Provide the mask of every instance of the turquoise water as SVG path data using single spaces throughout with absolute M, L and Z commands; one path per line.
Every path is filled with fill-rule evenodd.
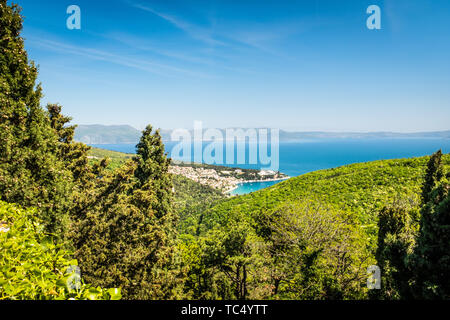
M 406 158 L 423 156 L 431 154 L 439 149 L 446 153 L 450 153 L 450 140 L 440 139 L 336 139 L 334 140 L 320 140 L 305 142 L 280 143 L 279 154 L 279 171 L 292 177 L 318 170 L 332 168 L 354 163 L 386 159 Z M 243 194 L 256 191 L 278 183 L 279 182 L 267 182 L 247 183 L 240 185 L 238 189 L 234 190 L 231 194 Z M 127 153 L 135 153 L 135 145 L 124 145 L 93 145 L 97 147 Z M 227 166 L 245 168 L 260 169 L 261 165 L 239 164 L 231 164 Z M 166 149 L 169 153 L 171 148 L 178 143 L 170 142 L 166 144 Z M 187 159 L 175 159 L 184 161 Z
M 237 188 L 230 192 L 231 195 L 242 195 L 257 191 L 274 185 L 282 181 L 267 181 L 265 182 L 257 182 L 243 183 L 239 184 Z

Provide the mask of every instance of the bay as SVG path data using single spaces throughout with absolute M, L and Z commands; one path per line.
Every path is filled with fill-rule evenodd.
M 319 170 L 333 168 L 354 163 L 366 162 L 378 160 L 417 157 L 429 155 L 440 149 L 445 153 L 450 153 L 450 140 L 446 139 L 423 139 L 323 139 L 298 142 L 282 142 L 279 146 L 279 171 L 292 177 Z M 274 185 L 280 181 L 242 183 L 230 193 L 238 195 L 256 191 Z M 135 153 L 135 145 L 128 144 L 91 145 L 100 148 L 127 153 Z M 245 163 L 236 163 L 226 164 L 226 166 L 248 169 L 261 169 L 265 167 L 259 164 L 249 164 L 248 156 Z M 178 142 L 165 142 L 166 150 L 171 156 L 171 150 Z M 173 158 L 176 160 L 189 161 L 187 158 Z M 250 147 L 246 145 L 247 154 Z M 227 152 L 224 148 L 224 158 Z M 206 147 L 207 143 L 202 147 Z

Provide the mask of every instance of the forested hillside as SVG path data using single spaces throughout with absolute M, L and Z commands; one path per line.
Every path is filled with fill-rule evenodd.
M 293 178 L 269 188 L 247 195 L 230 199 L 217 206 L 207 214 L 205 218 L 211 221 L 210 227 L 222 218 L 228 216 L 225 212 L 235 212 L 244 211 L 250 216 L 262 211 L 271 211 L 284 204 L 308 199 L 318 204 L 348 213 L 359 222 L 369 233 L 375 230 L 377 214 L 380 209 L 387 204 L 402 199 L 410 199 L 412 204 L 418 204 L 420 191 L 429 157 L 421 157 L 421 158 L 386 160 L 364 163 L 359 163 L 337 168 L 317 171 Z M 445 168 L 450 168 L 450 155 L 445 155 L 443 159 Z
M 221 191 L 199 183 L 180 175 L 172 175 L 173 189 L 173 198 L 172 203 L 173 209 L 177 212 L 178 218 L 177 228 L 181 234 L 186 233 L 188 229 L 192 232 L 197 229 L 198 220 L 201 213 L 210 208 L 219 201 L 228 198 Z M 109 160 L 106 169 L 110 171 L 115 170 L 122 166 L 133 157 L 133 155 L 124 153 L 106 150 L 98 148 L 91 148 L 88 153 L 92 163 L 105 158 Z
M 378 214 L 382 208 L 400 203 L 408 210 L 418 209 L 421 203 L 420 192 L 429 156 L 420 158 L 389 160 L 355 164 L 338 168 L 314 172 L 293 178 L 269 188 L 247 195 L 228 199 L 200 215 L 199 237 L 192 237 L 184 249 L 192 255 L 192 250 L 205 260 L 198 261 L 201 274 L 197 268 L 192 273 L 192 292 L 202 297 L 209 288 L 229 286 L 229 293 L 220 289 L 210 289 L 209 293 L 214 297 L 231 298 L 331 299 L 367 297 L 367 266 L 376 264 L 375 253 L 377 246 Z M 444 166 L 448 171 L 450 164 L 450 155 L 443 157 Z M 200 289 L 196 283 L 208 283 Z

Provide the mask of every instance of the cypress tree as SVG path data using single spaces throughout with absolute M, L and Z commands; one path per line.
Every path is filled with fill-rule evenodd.
M 0 0 L 0 153 L 0 199 L 9 202 L 15 202 L 25 207 L 34 206 L 40 209 L 41 220 L 45 223 L 47 231 L 60 235 L 64 233 L 64 227 L 67 223 L 67 213 L 70 207 L 71 173 L 66 168 L 58 156 L 59 150 L 57 134 L 52 128 L 47 114 L 40 104 L 42 93 L 41 85 L 36 83 L 38 72 L 37 67 L 30 61 L 24 48 L 24 42 L 20 34 L 22 27 L 22 18 L 20 14 L 20 8 L 16 5 L 7 6 L 7 0 Z
M 381 280 L 381 290 L 372 290 L 370 293 L 372 298 L 392 300 L 393 299 L 408 299 L 412 297 L 410 288 L 412 277 L 412 272 L 409 268 L 408 263 L 408 257 L 414 247 L 417 230 L 416 224 L 409 209 L 403 205 L 398 203 L 393 206 L 384 208 L 379 212 L 378 231 L 378 244 L 375 257 L 377 261 L 377 266 L 380 267 L 382 277 Z
M 383 278 L 383 288 L 381 298 L 450 299 L 450 245 L 450 185 L 448 180 L 449 174 L 445 177 L 442 159 L 442 152 L 439 150 L 429 158 L 421 194 L 422 201 L 418 231 L 415 231 L 415 224 L 407 212 L 393 208 L 385 210 L 381 213 L 379 223 L 379 238 L 377 254 L 377 261 L 382 270 Z
M 443 176 L 442 157 L 442 152 L 443 151 L 439 150 L 432 155 L 428 163 L 424 181 L 422 188 L 422 198 L 423 204 L 427 204 L 430 200 L 431 195 L 431 191 L 435 188 L 436 184 L 441 180 Z
M 125 165 L 112 173 L 100 170 L 89 179 L 93 187 L 87 187 L 85 197 L 81 199 L 79 207 L 75 210 L 76 220 L 73 241 L 76 248 L 76 256 L 79 261 L 84 277 L 88 282 L 101 286 L 121 287 L 125 299 L 166 299 L 178 297 L 178 267 L 175 237 L 175 217 L 170 207 L 172 185 L 168 169 L 170 161 L 166 156 L 159 132 L 153 134 L 150 125 L 144 132 L 137 148 L 137 155 Z
M 175 233 L 174 228 L 175 218 L 170 205 L 172 190 L 171 177 L 168 172 L 169 164 L 159 132 L 153 133 L 150 125 L 144 132 L 137 149 L 137 156 L 117 171 L 111 172 L 107 170 L 108 163 L 106 159 L 93 164 L 89 163 L 87 155 L 89 147 L 73 141 L 75 127 L 68 125 L 70 118 L 61 114 L 61 106 L 52 104 L 45 110 L 39 105 L 42 94 L 41 84 L 36 85 L 37 67 L 28 59 L 20 33 L 22 28 L 22 20 L 19 7 L 15 5 L 8 6 L 5 0 L 0 1 L 0 200 L 16 202 L 25 207 L 32 206 L 39 208 L 38 212 L 48 231 L 62 237 L 67 235 L 78 259 L 86 280 L 94 284 L 109 287 L 122 287 L 125 298 L 150 299 L 177 297 L 178 289 Z
M 62 107 L 57 104 L 48 104 L 47 108 L 51 126 L 57 135 L 58 143 L 58 157 L 63 161 L 65 166 L 72 174 L 74 182 L 76 183 L 78 188 L 84 189 L 86 187 L 87 179 L 91 179 L 93 177 L 89 177 L 89 173 L 93 168 L 89 165 L 88 154 L 90 147 L 82 143 L 76 142 L 74 141 L 74 137 L 76 126 L 74 125 L 68 125 L 72 119 L 72 118 L 65 116 L 61 113 Z
M 381 294 L 375 294 L 376 298 L 397 299 L 450 299 L 450 243 L 450 185 L 448 180 L 449 174 L 445 176 L 442 160 L 442 153 L 440 149 L 430 157 L 427 167 L 421 192 L 422 202 L 420 209 L 420 218 L 416 219 L 411 213 L 400 207 L 387 208 L 380 213 L 379 226 L 378 247 L 376 255 L 377 261 L 383 273 Z
M 421 211 L 420 230 L 417 242 L 417 246 L 411 261 L 411 265 L 415 272 L 415 281 L 416 279 L 415 293 L 416 297 L 422 299 L 450 299 L 450 280 L 448 276 L 450 273 L 450 195 L 449 191 L 450 187 L 448 180 L 444 177 L 442 161 L 442 152 L 438 151 L 431 158 L 429 162 L 425 182 L 422 191 L 423 199 L 426 201 L 422 207 Z
M 140 211 L 144 215 L 147 232 L 146 240 L 149 251 L 146 258 L 142 262 L 143 269 L 147 272 L 145 281 L 147 282 L 146 289 L 143 293 L 143 297 L 152 299 L 159 298 L 169 298 L 178 295 L 178 268 L 175 224 L 177 219 L 171 206 L 173 191 L 172 177 L 169 172 L 170 160 L 167 156 L 159 130 L 154 132 L 150 125 L 145 129 L 137 146 L 137 156 L 133 159 L 137 166 L 135 173 L 136 183 L 133 190 L 131 201 Z
M 153 134 L 153 128 L 149 125 L 143 132 L 140 142 L 136 145 L 137 151 L 137 156 L 133 158 L 137 164 L 137 168 L 135 172 L 135 176 L 138 181 L 135 188 L 136 190 L 135 198 L 137 206 L 143 209 L 152 209 L 157 218 L 162 218 L 165 216 L 171 216 L 170 211 L 170 203 L 172 196 L 172 190 L 173 186 L 171 176 L 168 172 L 170 163 L 170 159 L 167 158 L 161 136 L 158 130 Z M 142 197 L 139 199 L 138 194 L 142 192 L 147 192 L 151 190 L 156 198 L 150 198 Z

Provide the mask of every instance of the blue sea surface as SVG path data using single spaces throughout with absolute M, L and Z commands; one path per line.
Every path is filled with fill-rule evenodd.
M 445 153 L 450 153 L 450 140 L 442 139 L 336 139 L 328 140 L 315 140 L 304 142 L 282 142 L 279 146 L 279 171 L 292 177 L 319 170 L 333 168 L 354 163 L 365 162 L 387 159 L 408 158 L 429 155 L 440 149 Z M 232 194 L 244 194 L 256 191 L 278 183 L 280 181 L 270 181 L 268 182 L 262 182 L 244 183 L 232 192 Z M 135 145 L 125 144 L 116 144 L 114 145 L 92 145 L 95 147 L 127 153 L 135 153 Z M 239 164 L 233 163 L 225 166 L 256 169 L 265 168 L 261 165 L 245 164 Z M 179 143 L 169 141 L 166 145 L 166 151 L 170 154 L 171 149 Z M 178 159 L 174 159 L 186 161 L 188 159 Z
M 263 182 L 254 182 L 242 183 L 238 185 L 236 189 L 232 190 L 229 194 L 234 195 L 242 195 L 254 192 L 274 185 L 282 181 L 265 181 Z

